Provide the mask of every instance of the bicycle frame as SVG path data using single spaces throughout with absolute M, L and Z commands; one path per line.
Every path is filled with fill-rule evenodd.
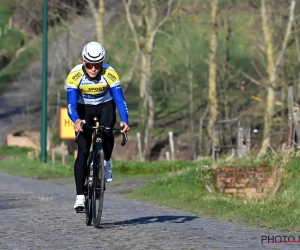
M 102 137 L 103 127 L 99 127 L 99 122 L 97 118 L 95 117 L 94 119 L 95 123 L 95 127 L 91 127 L 94 129 L 92 137 L 92 147 L 91 152 L 93 152 L 92 158 L 94 162 L 97 152 L 101 150 L 102 150 Z
M 98 227 L 100 223 L 102 214 L 104 195 L 105 188 L 104 173 L 104 154 L 102 146 L 102 136 L 103 130 L 121 130 L 124 128 L 110 128 L 102 126 L 99 126 L 99 121 L 98 117 L 94 117 L 95 126 L 88 126 L 82 123 L 81 127 L 85 129 L 93 129 L 92 137 L 92 141 L 90 149 L 89 156 L 87 164 L 87 173 L 86 177 L 87 185 L 87 191 L 85 203 L 86 223 L 87 225 L 91 225 L 92 220 L 95 227 Z M 123 139 L 121 144 L 123 147 L 128 139 L 126 133 L 123 133 Z M 78 132 L 75 139 L 76 144 L 80 133 Z

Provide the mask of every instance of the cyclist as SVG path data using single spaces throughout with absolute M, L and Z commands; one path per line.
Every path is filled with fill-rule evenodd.
M 97 42 L 89 42 L 84 47 L 82 51 L 82 56 L 83 62 L 72 69 L 67 78 L 66 83 L 68 110 L 68 114 L 70 118 L 74 123 L 74 129 L 76 132 L 80 131 L 78 138 L 78 154 L 74 166 L 74 170 L 76 189 L 77 194 L 74 209 L 84 208 L 84 184 L 87 172 L 87 161 L 91 144 L 92 136 L 92 131 L 83 130 L 81 126 L 82 122 L 89 126 L 93 126 L 93 117 L 98 115 L 100 124 L 107 127 L 114 127 L 116 122 L 116 106 L 120 116 L 120 126 L 124 126 L 121 132 L 129 132 L 130 128 L 128 125 L 128 111 L 127 106 L 120 83 L 119 77 L 116 71 L 108 64 L 104 62 L 105 56 L 105 51 L 102 45 Z M 105 162 L 105 182 L 111 182 L 113 178 L 110 160 L 114 145 L 114 136 L 112 131 L 108 130 L 103 130 L 103 147 Z

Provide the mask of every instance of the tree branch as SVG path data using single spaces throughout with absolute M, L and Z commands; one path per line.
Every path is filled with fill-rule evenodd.
M 260 86 L 260 82 L 253 78 L 249 75 L 243 71 L 241 69 L 240 71 L 242 74 L 243 75 L 249 80 L 259 86 Z
M 285 52 L 289 38 L 291 31 L 293 23 L 294 17 L 294 11 L 296 3 L 296 1 L 294 0 L 290 2 L 292 3 L 291 4 L 290 11 L 289 20 L 286 31 L 282 46 L 281 52 L 280 53 L 275 64 L 273 71 L 275 73 L 278 67 L 281 62 Z
M 127 21 L 130 28 L 132 32 L 136 46 L 138 52 L 140 49 L 140 44 L 137 34 L 137 32 L 134 25 L 132 21 L 130 10 L 131 0 L 125 1 L 127 0 L 122 0 L 124 4 L 126 15 Z
M 171 14 L 171 9 L 173 0 L 169 0 L 168 3 L 168 7 L 167 12 L 165 16 L 157 25 L 154 29 L 153 31 L 153 35 L 155 35 L 155 34 L 160 27 L 166 22 Z M 177 10 L 178 6 L 178 4 L 175 10 L 174 8 L 173 13 L 176 10 Z
M 90 10 L 91 11 L 93 16 L 96 21 L 97 19 L 97 12 L 95 4 L 93 0 L 87 0 Z

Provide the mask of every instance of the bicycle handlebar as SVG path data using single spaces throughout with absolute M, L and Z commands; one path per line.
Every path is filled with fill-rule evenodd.
M 124 129 L 124 126 L 123 126 L 119 128 L 113 128 L 101 126 L 87 126 L 86 124 L 82 123 L 81 124 L 81 128 L 89 129 L 93 129 L 108 130 L 120 130 Z M 123 134 L 121 145 L 124 146 L 125 146 L 126 142 L 128 141 L 128 137 L 126 132 L 122 133 L 122 136 Z M 79 132 L 77 132 L 75 140 L 75 143 L 77 143 L 79 134 L 80 134 L 80 130 Z

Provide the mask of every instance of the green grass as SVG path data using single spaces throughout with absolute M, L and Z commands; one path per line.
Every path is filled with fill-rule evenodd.
M 0 25 L 2 36 L 1 34 L 0 43 L 0 54 L 5 54 L 9 57 L 13 57 L 13 54 L 20 48 L 22 40 L 24 39 L 24 35 L 19 30 L 14 27 L 8 30 L 6 34 L 4 34 L 5 29 L 4 29 L 6 24 L 8 24 L 9 19 L 12 15 L 13 14 L 12 9 L 8 6 L 1 4 L 0 5 Z M 0 64 L 0 69 L 2 68 Z
M 15 28 L 11 28 L 13 29 L 8 30 L 7 34 L 4 35 L 0 40 L 0 47 L 5 53 L 9 54 L 13 57 L 15 52 L 21 47 L 22 40 L 25 39 L 23 34 L 17 29 Z
M 71 155 L 66 158 L 66 164 L 64 167 L 61 163 L 61 156 L 56 155 L 56 164 L 52 164 L 50 155 L 48 158 L 48 163 L 42 163 L 37 159 L 33 160 L 28 158 L 28 152 L 34 153 L 35 149 L 14 147 L 2 146 L 0 149 L 0 171 L 25 177 L 35 178 L 54 178 L 73 177 L 73 171 L 74 159 Z M 169 162 L 127 162 L 113 161 L 113 172 L 116 177 L 143 177 L 147 178 L 154 177 L 161 177 L 168 173 L 173 173 L 189 167 L 197 167 L 199 163 L 181 161 Z
M 60 178 L 69 177 L 73 177 L 73 164 L 74 160 L 71 156 L 66 159 L 66 165 L 62 165 L 60 159 L 56 164 L 52 164 L 50 156 L 48 159 L 48 163 L 42 163 L 41 161 L 32 159 L 28 159 L 27 154 L 29 152 L 34 152 L 34 150 L 29 148 L 10 147 L 2 146 L 0 149 L 0 171 L 10 174 L 29 178 L 38 179 Z
M 117 175 L 133 177 L 131 176 L 143 176 L 160 177 L 167 173 L 174 173 L 180 171 L 189 167 L 196 167 L 200 164 L 196 162 L 175 161 L 173 162 L 162 161 L 158 162 L 120 162 L 118 161 L 113 163 L 113 173 Z M 206 161 L 207 164 L 209 162 L 207 161 Z M 203 161 L 203 165 L 204 163 L 205 161 Z
M 173 174 L 162 180 L 154 181 L 136 190 L 127 197 L 147 202 L 183 210 L 202 216 L 206 216 L 222 220 L 234 221 L 243 224 L 254 226 L 268 227 L 274 229 L 282 231 L 286 231 L 300 232 L 300 226 L 298 222 L 298 218 L 300 214 L 300 175 L 299 171 L 300 165 L 298 161 L 299 153 L 293 153 L 288 160 L 281 155 L 276 157 L 269 155 L 263 160 L 263 163 L 273 163 L 273 166 L 287 160 L 287 164 L 284 167 L 284 177 L 280 191 L 273 196 L 265 198 L 238 198 L 225 197 L 217 192 L 209 193 L 206 189 L 204 184 L 210 182 L 208 169 L 201 165 L 196 168 L 192 168 Z M 240 160 L 240 162 L 247 166 L 247 160 Z M 256 162 L 252 160 L 251 165 Z
M 3 31 L 4 26 L 7 24 L 9 19 L 12 14 L 12 9 L 8 6 L 0 3 L 0 26 L 2 29 Z

